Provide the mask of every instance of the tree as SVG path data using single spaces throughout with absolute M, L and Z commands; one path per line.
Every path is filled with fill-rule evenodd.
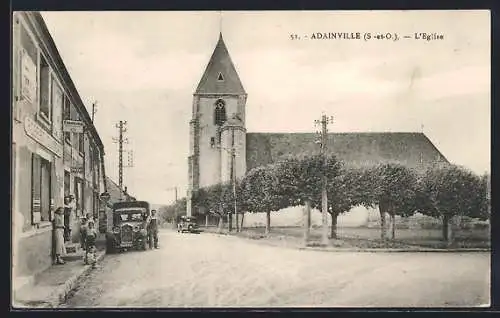
M 398 163 L 384 163 L 373 167 L 366 169 L 360 183 L 361 187 L 360 196 L 358 199 L 363 205 L 372 207 L 379 206 L 381 221 L 381 238 L 386 239 L 386 224 L 385 213 L 389 214 L 391 218 L 391 238 L 395 238 L 395 215 L 410 216 L 416 211 L 416 186 L 418 178 L 416 172 L 410 168 Z
M 250 212 L 266 212 L 266 234 L 270 233 L 270 213 L 273 211 L 277 211 L 282 208 L 282 198 L 279 189 L 280 184 L 277 175 L 277 170 L 280 168 L 276 165 L 269 165 L 265 166 L 257 167 L 249 171 L 242 182 L 242 190 L 246 209 Z
M 443 239 L 451 244 L 454 240 L 453 225 L 453 220 L 455 216 L 462 216 L 477 217 L 483 219 L 488 219 L 488 197 L 487 193 L 488 177 L 480 177 L 469 170 L 456 165 L 445 165 L 443 166 L 438 166 L 428 169 L 421 179 L 419 190 L 419 197 L 427 202 L 425 204 L 419 203 L 419 210 L 424 214 L 441 218 L 443 223 Z
M 162 206 L 158 209 L 158 213 L 164 222 L 172 223 L 176 222 L 177 217 L 181 215 L 185 215 L 186 213 L 186 198 L 180 198 L 182 199 L 178 200 L 172 204 L 164 206 Z
M 301 205 L 305 206 L 304 213 L 305 227 L 304 239 L 306 243 L 309 239 L 310 230 L 311 208 L 316 208 L 321 206 L 321 198 L 322 178 L 324 171 L 323 157 L 320 155 L 304 155 L 300 157 L 293 157 L 283 158 L 277 165 L 277 172 L 279 183 L 278 189 L 282 207 L 295 206 Z
M 337 221 L 340 214 L 348 212 L 355 206 L 361 204 L 359 193 L 361 189 L 360 182 L 362 175 L 362 171 L 353 167 L 348 167 L 343 165 L 339 162 L 334 161 L 334 158 L 329 158 L 329 175 L 327 191 L 328 195 L 328 211 L 331 217 L 331 238 L 336 239 L 337 237 Z

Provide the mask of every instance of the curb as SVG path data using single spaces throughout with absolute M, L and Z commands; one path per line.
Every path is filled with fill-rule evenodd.
M 67 280 L 64 285 L 57 287 L 55 291 L 50 294 L 46 303 L 43 307 L 47 308 L 52 308 L 57 307 L 66 300 L 67 295 L 73 290 L 76 286 L 77 281 L 84 275 L 92 271 L 92 265 L 85 265 L 81 270 Z M 103 259 L 106 254 L 104 250 L 97 253 L 96 261 L 99 261 Z
M 226 233 L 216 233 L 207 231 L 206 233 L 218 236 L 228 236 L 246 240 L 252 242 L 263 244 L 270 246 L 283 247 L 299 250 L 317 251 L 324 252 L 338 252 L 383 253 L 426 253 L 430 252 L 451 253 L 472 253 L 470 252 L 482 253 L 486 252 L 491 253 L 491 249 L 487 248 L 454 248 L 452 249 L 416 247 L 410 248 L 363 248 L 339 248 L 327 247 L 293 246 L 290 245 L 284 246 L 268 241 L 253 240 L 250 238 L 243 237 Z
M 381 253 L 405 253 L 403 252 L 412 253 L 426 253 L 430 252 L 449 253 L 459 253 L 482 252 L 491 252 L 491 249 L 483 249 L 479 248 L 475 249 L 471 248 L 457 249 L 434 249 L 430 248 L 412 249 L 403 249 L 399 248 L 395 249 L 385 248 L 368 248 L 364 249 L 346 248 L 333 248 L 311 247 L 299 247 L 296 249 L 303 250 L 317 251 L 328 252 L 352 252 Z

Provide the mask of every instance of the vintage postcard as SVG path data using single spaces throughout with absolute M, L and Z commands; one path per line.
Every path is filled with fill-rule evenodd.
M 491 100 L 490 81 L 490 12 L 485 10 L 443 10 L 433 11 L 136 11 L 13 12 L 12 24 L 12 135 L 11 154 L 12 218 L 12 308 L 195 308 L 344 307 L 466 308 L 490 306 L 490 144 Z

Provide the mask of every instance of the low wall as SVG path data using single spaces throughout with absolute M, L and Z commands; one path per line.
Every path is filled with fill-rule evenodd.
M 376 219 L 378 214 L 378 209 L 367 209 L 363 207 L 354 207 L 349 213 L 340 215 L 337 220 L 337 225 L 340 227 L 354 227 L 367 226 L 371 219 Z M 271 212 L 271 226 L 302 226 L 303 222 L 303 207 L 298 206 L 284 209 L 277 212 Z M 244 227 L 254 227 L 265 226 L 266 222 L 266 213 L 246 213 L 244 217 Z M 316 209 L 311 209 L 311 226 L 318 226 L 322 224 L 322 215 L 320 211 Z M 327 220 L 328 224 L 331 224 L 331 216 L 327 213 Z
M 16 259 L 14 259 L 15 273 L 16 276 L 30 276 L 38 274 L 52 265 L 52 227 L 47 227 L 36 232 L 22 235 L 18 240 L 16 252 Z

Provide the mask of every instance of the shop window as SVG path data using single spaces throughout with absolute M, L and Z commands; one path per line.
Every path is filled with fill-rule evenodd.
M 33 153 L 32 158 L 32 224 L 37 224 L 46 221 L 50 221 L 51 188 L 51 166 L 50 162 Z
M 40 87 L 39 85 L 40 93 L 40 99 L 39 112 L 42 118 L 43 118 L 50 123 L 52 119 L 51 114 L 52 111 L 50 101 L 50 69 L 48 64 L 46 60 L 43 55 L 40 55 Z

